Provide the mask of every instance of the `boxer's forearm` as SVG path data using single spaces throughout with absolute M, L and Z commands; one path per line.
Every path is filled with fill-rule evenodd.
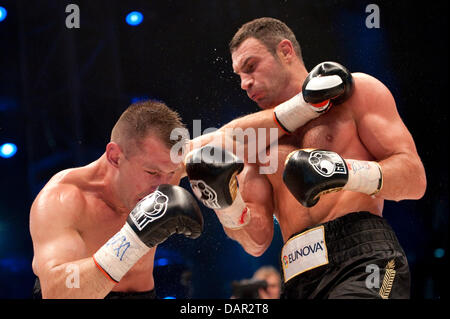
M 233 144 L 234 152 L 237 156 L 242 158 L 247 163 L 258 163 L 262 162 L 265 163 L 267 155 L 266 150 L 270 147 L 272 150 L 272 146 L 278 144 L 278 139 L 285 135 L 286 131 L 279 129 L 273 118 L 274 114 L 272 109 L 268 109 L 233 120 L 220 129 L 226 137 L 226 141 L 234 140 Z M 239 138 L 239 134 L 246 136 Z
M 269 246 L 272 240 L 273 236 L 273 224 L 271 225 L 265 221 L 254 216 L 249 223 L 249 224 L 242 228 L 238 229 L 231 229 L 223 226 L 223 228 L 227 236 L 232 239 L 240 243 L 244 250 L 249 254 L 256 257 L 261 256 L 266 250 Z
M 218 146 L 232 152 L 240 157 L 247 162 L 250 157 L 255 156 L 259 153 L 266 150 L 266 148 L 283 136 L 286 132 L 278 128 L 273 119 L 273 110 L 268 109 L 233 120 L 216 131 L 202 135 L 190 141 L 188 149 L 191 150 L 202 147 L 208 144 Z
M 49 270 L 45 276 L 40 277 L 42 293 L 43 298 L 48 299 L 100 299 L 105 297 L 113 288 L 116 284 L 109 280 L 96 266 L 91 257 L 56 266 Z
M 266 147 L 270 145 L 273 141 L 270 136 L 269 131 L 272 128 L 277 129 L 277 139 L 281 137 L 287 133 L 279 128 L 274 120 L 274 114 L 273 109 L 267 109 L 238 118 L 233 120 L 225 125 L 218 130 L 223 131 L 233 129 L 240 128 L 244 130 L 250 128 L 256 129 L 256 134 L 258 134 L 258 129 L 262 129 L 259 133 L 265 132 L 266 140 Z
M 408 153 L 402 153 L 400 154 L 393 155 L 386 159 L 378 162 L 380 164 L 383 175 L 383 185 L 381 190 L 376 196 L 389 200 L 399 201 L 409 199 L 420 199 L 425 193 L 427 181 L 423 165 L 418 156 Z

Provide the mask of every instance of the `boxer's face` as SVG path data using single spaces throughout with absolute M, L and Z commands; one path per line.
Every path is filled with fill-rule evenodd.
M 279 104 L 285 99 L 284 92 L 289 82 L 289 74 L 285 65 L 277 58 L 271 54 L 263 43 L 254 38 L 249 38 L 242 43 L 232 54 L 233 69 L 235 73 L 239 75 L 241 80 L 241 88 L 246 91 L 249 98 L 256 102 L 258 106 L 264 109 L 273 107 Z
M 124 156 L 119 166 L 119 195 L 122 201 L 126 206 L 130 211 L 135 206 L 140 199 L 153 192 L 159 185 L 173 183 L 174 175 L 180 170 L 180 165 L 172 162 L 170 156 L 170 149 L 158 138 L 154 136 L 149 136 L 143 140 L 137 148 L 137 151 L 133 152 L 128 156 Z

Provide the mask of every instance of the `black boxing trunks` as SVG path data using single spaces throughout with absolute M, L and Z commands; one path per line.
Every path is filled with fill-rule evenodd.
M 406 299 L 410 297 L 410 273 L 406 256 L 393 230 L 385 219 L 367 212 L 349 213 L 334 220 L 312 227 L 290 237 L 283 247 L 281 254 L 282 274 L 284 282 L 282 298 L 289 299 L 362 299 L 366 298 L 375 299 Z
M 156 293 L 154 289 L 153 290 L 142 292 L 115 292 L 111 291 L 108 295 L 106 295 L 104 299 L 157 299 Z M 33 288 L 32 299 L 42 299 L 42 295 L 39 278 L 36 278 L 35 284 Z

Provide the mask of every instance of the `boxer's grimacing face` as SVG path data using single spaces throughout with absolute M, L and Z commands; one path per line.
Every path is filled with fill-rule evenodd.
M 246 91 L 249 98 L 254 101 L 263 109 L 269 108 L 273 107 L 281 102 L 280 97 L 284 96 L 283 92 L 289 80 L 289 75 L 286 68 L 279 59 L 272 55 L 263 43 L 254 38 L 248 38 L 232 53 L 233 71 L 240 76 L 241 84 L 241 88 Z
M 158 138 L 154 136 L 149 136 L 143 140 L 137 148 L 137 151 L 133 152 L 130 156 L 124 156 L 119 166 L 118 179 L 119 196 L 127 209 L 131 211 L 142 198 L 155 191 L 158 186 L 162 184 L 167 184 L 171 183 L 176 173 L 180 168 L 180 164 L 171 162 L 170 153 L 170 149 Z

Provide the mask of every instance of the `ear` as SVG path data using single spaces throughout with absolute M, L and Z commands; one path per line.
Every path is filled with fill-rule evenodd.
M 107 144 L 106 149 L 106 157 L 109 163 L 113 166 L 117 168 L 118 168 L 119 164 L 119 160 L 122 154 L 123 154 L 121 149 L 118 144 L 114 142 L 111 142 Z
M 290 63 L 292 59 L 295 55 L 293 46 L 291 41 L 287 39 L 283 39 L 285 40 L 280 41 L 278 45 L 277 46 L 277 53 L 280 59 L 285 62 Z

